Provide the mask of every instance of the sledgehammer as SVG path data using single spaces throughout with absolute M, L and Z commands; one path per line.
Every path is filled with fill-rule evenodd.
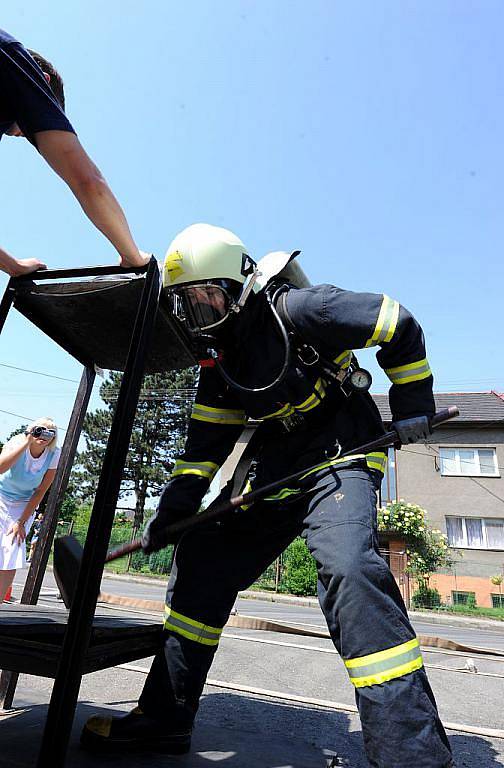
M 223 517 L 228 512 L 261 499 L 318 468 L 318 463 L 248 493 L 237 496 L 223 502 L 216 501 L 210 505 L 206 511 L 177 522 L 167 527 L 166 532 L 169 537 L 177 537 L 186 531 Z M 56 539 L 54 553 L 54 570 L 55 578 L 66 606 L 70 605 L 80 566 L 83 551 L 76 539 L 70 536 L 66 536 Z M 338 458 L 342 459 L 349 455 L 364 454 L 398 443 L 398 436 L 396 430 L 390 430 L 378 439 L 341 454 Z M 137 539 L 108 553 L 105 562 L 110 562 L 142 548 L 141 540 Z M 431 427 L 437 427 L 459 415 L 459 408 L 452 406 L 435 414 L 431 420 Z

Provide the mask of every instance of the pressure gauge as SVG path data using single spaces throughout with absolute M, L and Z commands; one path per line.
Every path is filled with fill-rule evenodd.
M 351 387 L 354 391 L 361 392 L 366 392 L 370 389 L 372 382 L 372 377 L 370 373 L 366 370 L 362 368 L 356 368 L 351 372 L 348 380 Z

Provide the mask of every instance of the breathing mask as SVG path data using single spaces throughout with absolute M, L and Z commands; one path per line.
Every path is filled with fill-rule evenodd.
M 233 290 L 230 280 L 211 280 L 203 282 L 180 286 L 171 290 L 173 301 L 173 311 L 178 320 L 182 322 L 192 334 L 210 331 L 222 325 L 233 312 L 237 312 L 239 308 L 232 294 Z

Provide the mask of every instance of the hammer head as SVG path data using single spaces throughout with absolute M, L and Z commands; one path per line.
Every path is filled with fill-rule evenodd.
M 55 539 L 54 550 L 53 570 L 56 582 L 64 602 L 66 608 L 70 608 L 74 594 L 80 567 L 82 560 L 83 549 L 77 540 L 72 536 L 64 536 Z

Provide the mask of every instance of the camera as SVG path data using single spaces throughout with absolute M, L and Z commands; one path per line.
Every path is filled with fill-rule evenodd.
M 48 429 L 42 426 L 35 426 L 31 431 L 31 435 L 37 438 L 41 438 L 49 441 L 53 439 L 55 435 L 55 430 Z M 29 432 L 25 434 L 30 434 Z

